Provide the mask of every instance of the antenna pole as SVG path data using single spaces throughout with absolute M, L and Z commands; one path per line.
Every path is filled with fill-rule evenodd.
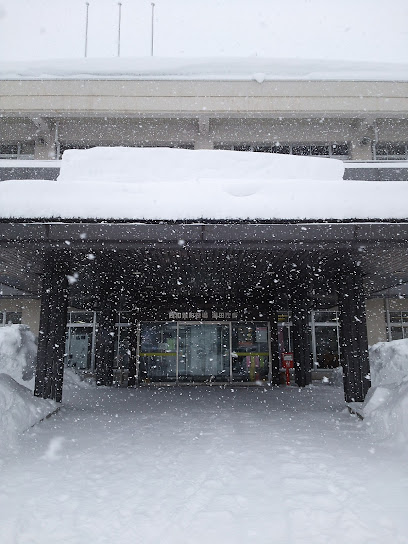
M 88 33 L 89 13 L 89 2 L 86 2 L 86 12 L 85 31 L 85 46 L 84 55 L 85 59 L 87 57 L 88 47 Z
M 153 58 L 154 54 L 154 15 L 155 3 L 152 2 L 151 5 L 152 10 L 151 15 L 151 55 Z
M 118 17 L 118 41 L 117 52 L 117 56 L 120 57 L 121 31 L 121 13 L 122 3 L 120 2 L 118 2 L 118 8 L 119 12 Z

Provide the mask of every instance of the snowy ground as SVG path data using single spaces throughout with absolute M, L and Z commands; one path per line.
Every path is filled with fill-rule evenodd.
M 0 523 L 2 544 L 98 543 L 258 543 L 394 543 L 408 543 L 408 465 L 403 450 L 373 441 L 362 422 L 346 413 L 341 388 L 321 385 L 300 390 L 293 388 L 237 388 L 201 387 L 118 389 L 69 387 L 61 412 L 22 435 L 16 450 L 6 458 L 0 474 Z

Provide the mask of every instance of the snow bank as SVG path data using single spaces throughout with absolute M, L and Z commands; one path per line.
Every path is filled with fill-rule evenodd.
M 35 361 L 37 349 L 34 335 L 26 325 L 9 325 L 4 327 L 0 327 L 0 373 L 4 373 L 10 376 L 17 382 L 24 385 L 32 390 L 34 389 Z
M 370 364 L 371 382 L 373 386 L 383 385 L 387 384 L 398 383 L 408 374 L 408 338 L 401 340 L 396 340 L 389 342 L 380 342 L 372 346 L 369 353 L 370 357 Z
M 233 81 L 255 81 L 260 84 L 269 80 L 323 80 L 408 81 L 408 64 L 341 61 L 335 60 L 303 59 L 239 58 L 161 58 L 157 57 L 131 58 L 115 58 L 59 59 L 25 62 L 3 62 L 0 66 L 0 79 L 113 79 L 138 80 L 210 80 Z
M 114 183 L 189 182 L 197 180 L 242 180 L 246 182 L 258 180 L 302 180 L 306 179 L 327 181 L 334 180 L 342 180 L 344 173 L 344 165 L 342 161 L 317 157 L 306 157 L 289 155 L 241 152 L 220 150 L 191 150 L 167 148 L 98 147 L 86 150 L 68 150 L 64 152 L 58 181 L 66 183 L 79 182 L 105 182 Z
M 10 376 L 0 372 L 0 454 L 6 451 L 15 444 L 18 434 L 26 430 L 54 411 L 57 407 L 57 402 L 34 397 L 31 391 L 18 383 Z
M 64 154 L 59 181 L 39 180 L 8 180 L 0 183 L 0 218 L 35 218 L 147 220 L 198 220 L 203 219 L 226 220 L 306 220 L 405 219 L 407 215 L 408 183 L 403 181 L 381 182 L 345 180 L 341 179 L 344 168 L 343 162 L 330 159 L 229 151 L 199 150 L 184 150 L 161 148 L 96 148 L 88 150 L 70 150 Z
M 35 361 L 37 349 L 34 335 L 26 325 L 8 325 L 0 328 L 0 454 L 6 451 L 15 444 L 18 434 L 31 427 L 56 409 L 57 405 L 54 401 L 41 399 L 33 396 L 35 369 Z
M 84 379 L 81 375 L 76 372 L 74 368 L 70 367 L 64 367 L 63 389 L 63 393 L 68 390 L 71 392 L 80 389 L 85 389 L 93 388 L 97 385 L 93 378 Z
M 372 385 L 367 395 L 363 408 L 363 414 L 367 425 L 371 432 L 381 439 L 391 439 L 408 445 L 408 339 L 389 342 L 378 343 L 370 348 L 370 361 Z

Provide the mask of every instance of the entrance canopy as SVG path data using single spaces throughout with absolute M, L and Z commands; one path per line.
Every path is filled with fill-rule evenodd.
M 9 181 L 0 183 L 0 257 L 4 263 L 0 282 L 42 297 L 36 394 L 61 399 L 62 367 L 68 305 L 76 309 L 99 312 L 95 346 L 97 383 L 111 384 L 116 316 L 120 312 L 132 312 L 131 322 L 177 321 L 177 377 L 182 376 L 183 338 L 197 350 L 186 353 L 186 375 L 214 375 L 216 366 L 220 373 L 239 374 L 232 361 L 233 346 L 224 354 L 221 348 L 233 339 L 234 317 L 228 331 L 223 323 L 226 313 L 236 313 L 236 322 L 267 322 L 271 346 L 259 348 L 255 359 L 246 361 L 246 372 L 260 373 L 262 357 L 269 357 L 268 378 L 279 379 L 276 312 L 286 310 L 291 311 L 296 383 L 301 386 L 311 382 L 309 319 L 311 309 L 338 307 L 347 400 L 363 400 L 369 384 L 364 298 L 408 283 L 408 225 L 405 218 L 408 187 L 404 182 L 363 182 L 342 180 L 343 164 L 329 159 L 217 151 L 194 151 L 159 149 L 95 149 L 66 153 L 58 181 Z M 218 314 L 212 325 L 182 324 L 186 314 Z M 215 365 L 205 369 L 197 348 L 211 343 L 218 347 L 211 356 Z

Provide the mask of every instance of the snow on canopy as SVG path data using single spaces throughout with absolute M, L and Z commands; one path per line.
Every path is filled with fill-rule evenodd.
M 287 179 L 341 180 L 344 174 L 344 166 L 342 161 L 329 159 L 315 158 L 311 160 L 301 156 L 289 156 L 278 154 L 254 153 L 218 150 L 191 150 L 168 148 L 114 148 L 110 147 L 85 150 L 68 150 L 64 152 L 58 181 L 68 183 L 77 181 L 149 183 L 154 182 L 181 182 L 199 180 L 219 181 L 232 179 L 245 181 Z
M 321 80 L 408 81 L 408 64 L 341 61 L 336 60 L 247 58 L 160 58 L 155 57 L 123 58 L 59 59 L 25 62 L 4 62 L 0 64 L 0 79 L 122 79 L 145 80 L 207 80 L 256 81 L 260 83 L 269 80 Z
M 394 219 L 407 218 L 408 182 L 375 182 L 343 180 L 344 164 L 340 161 L 323 158 L 213 150 L 185 150 L 162 148 L 94 148 L 89 150 L 70 150 L 64 154 L 61 164 L 61 173 L 57 181 L 43 180 L 8 180 L 0 183 L 0 218 L 44 219 L 48 218 L 79 219 L 165 220 L 231 219 L 244 220 Z

